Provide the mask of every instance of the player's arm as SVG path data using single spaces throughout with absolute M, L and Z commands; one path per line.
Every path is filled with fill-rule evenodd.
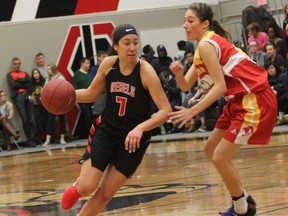
M 160 125 L 165 122 L 168 118 L 168 113 L 172 111 L 171 106 L 165 93 L 162 86 L 159 78 L 157 74 L 151 65 L 144 61 L 142 61 L 141 66 L 141 77 L 143 85 L 149 92 L 155 105 L 157 106 L 158 110 L 151 118 L 137 126 L 142 128 L 144 132 L 145 131 L 148 131 Z
M 225 94 L 227 90 L 226 83 L 224 77 L 224 73 L 221 66 L 219 62 L 218 53 L 217 55 L 216 49 L 211 43 L 207 42 L 200 42 L 198 46 L 200 55 L 214 83 L 214 85 L 210 91 L 207 94 L 199 103 L 194 106 L 193 107 L 193 113 L 197 114 L 204 110 L 212 104 L 219 98 L 224 94 Z
M 95 101 L 102 93 L 105 89 L 106 81 L 106 76 L 108 72 L 109 72 L 115 61 L 117 57 L 113 56 L 104 59 L 100 66 L 96 75 L 89 87 L 86 89 L 82 89 L 76 90 L 76 101 L 80 103 L 90 103 Z

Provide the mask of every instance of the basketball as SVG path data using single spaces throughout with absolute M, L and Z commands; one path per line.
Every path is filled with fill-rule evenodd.
M 76 98 L 76 93 L 74 87 L 67 81 L 66 80 L 54 79 L 55 80 L 48 81 L 44 86 L 41 93 L 41 102 L 45 109 L 50 113 L 59 115 L 60 114 L 64 114 L 68 112 L 72 109 L 75 104 Z

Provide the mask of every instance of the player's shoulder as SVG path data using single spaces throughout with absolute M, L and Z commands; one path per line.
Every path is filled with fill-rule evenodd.
M 141 71 L 147 71 L 148 70 L 149 71 L 154 70 L 150 63 L 147 62 L 147 61 L 140 59 L 139 62 L 140 60 L 140 64 L 141 68 L 140 66 Z
M 118 58 L 118 56 L 109 56 L 105 58 L 104 59 L 101 64 L 108 65 L 113 65 Z

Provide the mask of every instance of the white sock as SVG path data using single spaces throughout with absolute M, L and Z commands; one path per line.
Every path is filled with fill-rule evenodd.
M 235 212 L 238 214 L 244 214 L 246 213 L 248 208 L 248 204 L 246 199 L 244 195 L 243 197 L 239 198 L 237 201 L 233 201 L 234 207 Z
M 244 195 L 246 199 L 246 201 L 249 195 L 243 188 Z

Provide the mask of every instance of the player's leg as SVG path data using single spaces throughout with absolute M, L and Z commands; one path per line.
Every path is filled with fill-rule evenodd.
M 91 194 L 92 192 L 96 190 L 98 186 L 102 176 L 103 172 L 94 167 L 92 167 L 91 163 L 91 159 L 87 159 L 89 160 L 84 161 L 81 167 L 81 171 L 79 176 L 74 184 L 66 189 L 62 197 L 61 202 L 61 207 L 66 210 L 70 209 L 71 208 L 76 204 L 80 197 L 84 197 Z
M 232 212 L 230 213 L 234 212 L 238 215 L 243 215 L 252 216 L 256 214 L 255 202 L 249 204 L 254 204 L 254 205 L 249 205 L 247 199 L 253 199 L 250 197 L 245 197 L 244 191 L 242 186 L 241 181 L 239 174 L 236 169 L 233 165 L 232 160 L 232 156 L 238 151 L 241 146 L 230 142 L 225 139 L 222 139 L 219 144 L 216 148 L 213 155 L 212 161 L 215 167 L 218 171 L 222 178 L 232 198 L 233 202 L 233 206 L 228 210 Z M 222 215 L 230 215 L 228 214 L 222 213 Z
M 107 171 L 107 172 L 100 186 L 97 190 L 95 194 L 85 203 L 78 215 L 81 216 L 94 216 L 101 212 L 102 210 L 112 198 L 117 191 L 127 182 L 128 178 L 121 173 L 112 165 L 111 165 Z
M 226 130 L 216 128 L 215 127 L 209 136 L 204 148 L 204 151 L 209 160 L 212 161 L 213 155 L 215 150 L 217 146 L 220 142 L 224 135 L 226 131 Z

